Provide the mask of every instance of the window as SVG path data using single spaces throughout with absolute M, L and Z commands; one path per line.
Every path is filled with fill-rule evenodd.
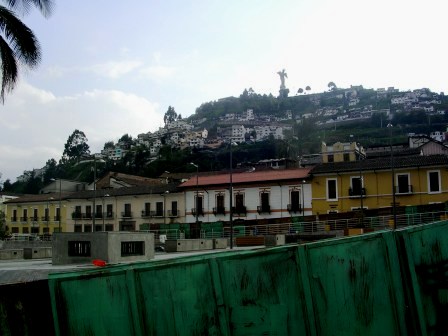
M 336 200 L 338 199 L 337 190 L 337 179 L 327 179 L 327 200 Z
M 88 206 L 86 206 L 86 218 L 92 218 L 92 209 L 90 205 Z
M 97 204 L 96 207 L 95 214 L 95 218 L 102 218 L 102 213 L 103 211 L 102 206 L 101 204 Z
M 441 191 L 440 184 L 440 172 L 438 171 L 429 171 L 428 174 L 428 192 L 431 193 L 440 193 Z
M 351 187 L 349 191 L 349 195 L 352 196 L 360 196 L 364 194 L 363 185 L 363 180 L 361 177 L 357 176 L 355 177 L 351 177 Z
M 329 163 L 334 162 L 334 155 L 330 154 L 328 156 L 328 161 Z
M 144 205 L 144 210 L 142 212 L 142 217 L 149 217 L 151 213 L 151 204 L 148 202 L 147 201 Z
M 68 256 L 73 257 L 90 257 L 91 255 L 91 245 L 90 241 L 69 241 L 68 244 Z
M 300 212 L 302 207 L 301 208 L 300 195 L 300 191 L 298 190 L 292 190 L 290 193 L 290 203 L 288 206 L 288 211 L 293 212 Z
M 163 202 L 156 202 L 156 216 L 159 217 L 163 217 L 164 215 L 164 206 Z
M 244 204 L 244 194 L 242 193 L 239 193 L 235 194 L 235 202 L 234 213 L 239 214 L 246 214 L 246 208 Z
M 224 203 L 225 201 L 224 194 L 217 194 L 216 197 L 216 208 L 214 209 L 214 213 L 217 214 L 225 214 L 225 207 Z
M 60 221 L 61 217 L 61 210 L 58 206 L 58 208 L 56 208 L 56 216 L 55 220 L 58 221 Z
M 31 220 L 35 221 L 38 221 L 38 209 L 33 209 L 33 219 Z
M 196 213 L 196 210 L 198 215 L 204 215 L 203 204 L 203 196 L 200 194 L 196 194 L 195 199 L 196 202 L 195 203 L 196 206 L 194 211 L 192 212 Z
M 343 161 L 346 162 L 350 161 L 350 154 L 348 153 L 344 153 L 343 156 Z
M 132 241 L 128 242 L 121 242 L 121 255 L 122 257 L 133 256 L 144 255 L 145 247 L 144 241 Z
M 412 187 L 409 182 L 409 174 L 398 174 L 396 175 L 397 187 L 397 193 L 402 193 L 400 194 L 407 193 L 411 193 L 412 191 Z
M 17 220 L 17 211 L 15 208 L 13 211 L 13 215 L 11 219 L 12 222 L 16 222 Z
M 108 204 L 107 207 L 107 218 L 112 218 L 113 216 L 113 206 L 112 204 Z
M 178 208 L 177 210 L 178 205 L 177 201 L 172 201 L 171 204 L 171 210 L 170 215 L 171 217 L 175 217 L 178 216 Z
M 257 207 L 258 213 L 270 213 L 269 194 L 269 192 L 263 191 L 260 194 L 260 206 Z
M 130 203 L 126 203 L 125 205 L 124 203 L 124 210 L 123 217 L 132 217 L 131 206 L 131 204 Z

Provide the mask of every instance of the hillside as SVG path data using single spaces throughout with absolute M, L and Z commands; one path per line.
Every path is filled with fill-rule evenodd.
M 238 97 L 228 97 L 201 104 L 192 116 L 182 120 L 193 126 L 193 131 L 207 130 L 208 134 L 203 146 L 184 147 L 172 142 L 169 136 L 169 130 L 145 134 L 153 140 L 145 142 L 125 134 L 117 144 L 106 143 L 104 148 L 121 148 L 125 154 L 118 160 L 107 159 L 97 167 L 97 177 L 108 171 L 113 171 L 149 177 L 156 177 L 166 171 L 173 172 L 195 172 L 192 162 L 199 165 L 199 171 L 217 171 L 229 168 L 229 148 L 226 144 L 235 136 L 228 132 L 236 125 L 246 131 L 238 146 L 233 148 L 233 166 L 265 159 L 289 158 L 295 160 L 301 155 L 319 153 L 322 141 L 327 143 L 355 141 L 360 143 L 365 147 L 406 142 L 409 134 L 429 134 L 434 131 L 444 132 L 448 123 L 448 100 L 443 93 L 434 93 L 427 89 L 420 89 L 403 92 L 393 88 L 381 89 L 365 89 L 361 86 L 346 88 L 337 88 L 334 84 L 329 91 L 318 93 L 303 93 L 290 96 L 284 93 L 282 97 L 257 94 L 251 89 L 246 90 Z M 33 171 L 24 171 L 25 178 L 12 184 L 7 180 L 3 186 L 4 191 L 35 193 L 52 178 L 63 178 L 93 182 L 92 162 L 80 163 L 83 156 L 90 153 L 87 144 L 83 144 L 83 151 L 74 151 L 73 157 L 64 157 L 57 163 L 55 159 L 50 159 L 40 173 Z M 283 133 L 261 137 L 255 127 L 281 128 Z M 167 121 L 177 116 L 171 106 L 165 115 Z M 175 131 L 178 137 L 185 136 L 185 132 Z M 155 151 L 153 146 L 156 140 L 159 144 Z M 395 127 L 390 129 L 386 127 L 389 122 Z

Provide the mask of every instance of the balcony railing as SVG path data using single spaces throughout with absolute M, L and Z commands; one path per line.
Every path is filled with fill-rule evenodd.
M 293 213 L 297 213 L 302 212 L 302 205 L 300 204 L 288 204 L 287 207 L 288 212 Z
M 39 217 L 37 216 L 32 216 L 34 217 L 30 217 L 30 220 L 34 222 L 35 222 L 39 221 Z
M 133 216 L 132 212 L 128 211 L 124 211 L 126 212 L 121 212 L 122 219 L 123 218 L 132 218 Z
M 83 214 L 79 212 L 73 212 L 72 215 L 72 219 L 81 219 L 83 218 Z
M 192 215 L 197 216 L 195 215 L 200 216 L 204 216 L 204 212 L 203 208 L 195 209 L 197 208 L 192 208 L 191 211 Z M 195 211 L 198 210 L 197 212 Z
M 114 212 L 106 212 L 106 218 L 110 218 L 109 219 L 114 217 Z
M 41 219 L 41 221 L 45 221 L 46 222 L 50 221 L 50 216 L 42 216 Z
M 246 207 L 244 206 L 241 206 L 237 207 L 232 207 L 232 213 L 239 216 L 245 216 L 247 213 Z
M 149 211 L 145 210 L 142 210 L 141 215 L 142 218 L 146 218 L 151 217 L 151 211 L 147 210 Z
M 55 217 L 54 215 L 54 221 L 60 221 L 60 215 L 56 215 Z
M 17 217 L 11 217 L 11 222 L 17 222 Z
M 173 217 L 171 218 L 178 217 L 179 217 L 179 210 L 168 210 L 168 217 Z
M 399 194 L 409 194 L 413 193 L 413 186 L 411 185 L 400 185 L 396 186 L 396 193 Z
M 153 217 L 162 218 L 164 217 L 164 211 L 162 210 L 157 211 L 157 210 L 155 211 L 151 211 L 150 213 L 151 215 L 149 216 Z
M 214 207 L 213 210 L 213 214 L 216 215 L 225 215 L 225 207 Z
M 270 205 L 264 205 L 260 206 L 257 206 L 257 211 L 259 214 L 266 213 L 270 214 L 271 212 Z
M 361 194 L 363 198 L 364 197 L 366 196 L 366 189 L 364 188 L 358 189 L 360 188 L 349 188 L 349 196 L 352 197 L 361 197 Z

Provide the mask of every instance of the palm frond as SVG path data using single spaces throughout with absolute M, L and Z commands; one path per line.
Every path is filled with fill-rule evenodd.
M 26 14 L 30 11 L 31 6 L 35 7 L 41 12 L 44 17 L 49 17 L 51 14 L 54 7 L 54 3 L 53 0 L 3 0 L 7 7 L 16 11 L 21 11 Z

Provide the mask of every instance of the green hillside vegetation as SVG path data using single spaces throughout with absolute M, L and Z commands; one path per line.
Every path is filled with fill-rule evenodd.
M 347 89 L 337 88 L 333 83 L 327 92 L 309 94 L 307 89 L 304 93 L 281 98 L 270 95 L 255 93 L 251 88 L 246 90 L 238 97 L 229 97 L 201 104 L 192 116 L 184 119 L 194 124 L 198 130 L 206 128 L 209 133 L 209 139 L 216 136 L 218 127 L 224 123 L 222 119 L 227 114 L 241 115 L 249 109 L 253 109 L 255 115 L 276 118 L 276 123 L 292 126 L 292 130 L 286 134 L 284 140 L 269 139 L 261 142 L 249 142 L 233 148 L 233 161 L 235 169 L 237 163 L 254 162 L 264 159 L 289 158 L 295 160 L 301 155 L 319 153 L 322 141 L 328 143 L 356 141 L 365 147 L 407 142 L 408 133 L 427 134 L 433 131 L 445 131 L 448 123 L 448 114 L 429 114 L 422 109 L 404 110 L 402 105 L 391 105 L 391 98 L 405 94 L 402 92 L 387 92 L 379 95 L 377 90 L 354 87 Z M 219 171 L 229 169 L 229 146 L 224 145 L 216 149 L 181 149 L 164 144 L 156 159 L 151 158 L 148 147 L 137 146 L 132 136 L 125 134 L 119 140 L 131 149 L 121 161 L 107 161 L 97 165 L 97 176 L 112 171 L 149 177 L 157 177 L 166 171 L 173 172 L 194 172 L 195 168 L 189 162 L 198 163 L 200 171 Z M 57 163 L 55 159 L 48 159 L 43 177 L 37 177 L 33 171 L 25 171 L 26 181 L 12 183 L 8 180 L 3 182 L 3 190 L 20 193 L 35 193 L 53 178 L 61 178 L 88 182 L 92 182 L 94 177 L 92 160 L 85 160 L 90 154 L 87 138 L 82 131 L 75 130 L 69 137 L 64 147 L 64 155 Z M 335 119 L 358 111 L 373 111 L 370 118 L 347 120 L 328 123 L 328 119 Z M 436 107 L 437 111 L 448 111 L 448 99 L 443 94 L 435 94 L 427 90 L 428 100 L 436 96 L 440 103 Z M 181 119 L 171 105 L 165 115 L 166 120 Z M 386 126 L 390 121 L 393 125 L 392 135 Z M 352 99 L 358 99 L 356 105 L 349 106 Z M 392 121 L 384 111 L 389 109 L 392 116 Z M 104 148 L 115 145 L 111 142 L 107 142 Z M 288 110 L 292 116 L 291 120 L 286 118 Z M 333 111 L 334 115 L 326 115 L 325 111 Z M 246 123 L 234 120 L 235 125 Z

